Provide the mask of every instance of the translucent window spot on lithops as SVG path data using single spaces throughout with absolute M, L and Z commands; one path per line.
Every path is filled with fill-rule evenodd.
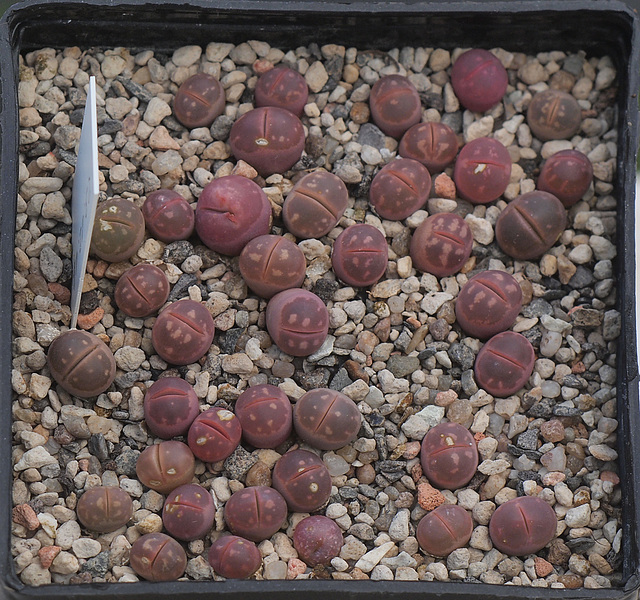
M 303 467 L 299 467 L 297 471 L 299 473 L 300 473 L 304 472 L 305 468 L 304 465 Z
M 315 493 L 318 491 L 319 487 L 317 483 L 316 482 L 312 482 L 309 486 L 309 490 L 313 493 Z
M 222 410 L 218 412 L 218 416 L 221 421 L 228 421 L 232 420 L 235 416 L 233 413 L 227 410 Z
M 269 141 L 265 138 L 257 138 L 255 141 L 256 145 L 263 147 L 268 145 L 269 143 Z
M 202 436 L 196 439 L 196 444 L 200 446 L 204 445 L 207 441 L 207 437 L 206 436 Z
M 146 556 L 142 556 L 140 561 L 146 565 L 152 564 L 151 563 L 151 561 Z
M 479 174 L 481 173 L 487 168 L 487 164 L 483 163 L 481 163 L 477 165 L 474 170 L 474 174 Z
M 455 440 L 450 436 L 445 436 L 445 442 L 447 446 L 452 446 L 455 444 Z
M 100 220 L 100 230 L 103 231 L 111 231 L 113 228 L 109 223 L 104 221 L 101 218 Z
M 169 475 L 175 475 L 176 473 L 176 469 L 172 467 L 165 472 Z
M 157 486 L 161 485 L 161 481 L 157 480 L 150 480 L 151 485 Z

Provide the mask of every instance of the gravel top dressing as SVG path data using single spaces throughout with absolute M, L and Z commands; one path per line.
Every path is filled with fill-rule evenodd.
M 557 51 L 528 55 L 496 48 L 464 55 L 465 49 L 406 47 L 383 51 L 334 45 L 281 48 L 253 41 L 181 47 L 172 53 L 116 48 L 46 48 L 20 56 L 19 88 L 20 154 L 13 288 L 13 497 L 12 552 L 16 573 L 25 585 L 153 580 L 283 579 L 454 581 L 556 588 L 608 588 L 622 585 L 622 509 L 616 433 L 616 344 L 622 320 L 616 308 L 616 70 L 610 57 Z M 68 336 L 71 270 L 71 189 L 89 76 L 97 82 L 101 225 L 95 228 L 76 332 Z M 558 183 L 550 158 L 568 150 L 571 163 Z M 281 82 L 289 91 L 284 108 L 271 104 Z M 179 217 L 159 214 L 168 205 Z

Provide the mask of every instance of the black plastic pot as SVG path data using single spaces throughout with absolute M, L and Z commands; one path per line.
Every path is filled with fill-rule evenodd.
M 592 0 L 483 1 L 463 0 L 405 1 L 245 0 L 91 0 L 77 1 L 35 0 L 14 5 L 0 22 L 0 191 L 1 197 L 0 282 L 0 585 L 0 598 L 140 599 L 217 597 L 229 600 L 244 598 L 324 600 L 334 594 L 343 598 L 466 599 L 526 597 L 532 599 L 629 599 L 638 597 L 640 558 L 640 414 L 638 404 L 638 372 L 635 330 L 635 159 L 637 146 L 640 45 L 637 16 L 623 2 Z M 619 137 L 615 186 L 618 203 L 617 272 L 618 308 L 623 316 L 622 336 L 619 342 L 617 377 L 619 459 L 623 492 L 623 587 L 607 589 L 555 589 L 459 583 L 344 581 L 252 581 L 95 584 L 36 588 L 25 586 L 13 571 L 9 542 L 11 513 L 11 348 L 12 268 L 17 187 L 18 153 L 17 84 L 19 54 L 37 48 L 75 46 L 121 46 L 169 50 L 188 44 L 206 44 L 212 40 L 237 43 L 251 39 L 262 39 L 275 46 L 291 48 L 313 42 L 382 49 L 408 45 L 442 47 L 497 47 L 530 53 L 548 50 L 583 51 L 593 55 L 610 55 L 616 63 L 619 85 L 617 104 Z

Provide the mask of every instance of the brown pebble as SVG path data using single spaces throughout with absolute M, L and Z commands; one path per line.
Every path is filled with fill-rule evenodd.
M 96 278 L 101 278 L 105 276 L 106 271 L 109 266 L 109 263 L 102 260 L 97 261 L 92 275 Z
M 69 304 L 71 292 L 68 288 L 56 282 L 48 283 L 48 288 L 50 292 L 54 295 L 54 299 L 61 303 L 66 305 Z
M 429 325 L 429 331 L 436 342 L 437 341 L 444 341 L 448 335 L 451 330 L 451 326 L 446 320 L 442 318 L 438 318 Z
M 368 374 L 360 364 L 353 360 L 348 360 L 343 364 L 352 380 L 360 379 L 364 381 L 365 383 L 369 383 L 370 378 Z
M 53 545 L 54 546 L 45 546 L 39 549 L 38 554 L 41 564 L 43 568 L 48 569 L 51 565 L 53 561 L 60 552 L 61 551 L 61 547 Z
M 557 419 L 553 419 L 542 424 L 540 428 L 540 432 L 542 436 L 546 441 L 554 443 L 564 440 L 565 436 L 565 429 L 562 423 Z
M 443 504 L 446 500 L 443 494 L 428 483 L 422 483 L 417 486 L 418 496 L 418 504 L 424 509 L 430 511 Z
M 568 589 L 576 589 L 583 586 L 583 578 L 575 574 L 571 573 L 568 573 L 563 575 L 558 576 L 557 582 L 561 583 Z
M 613 568 L 606 559 L 602 556 L 596 553 L 589 554 L 589 561 L 598 571 L 602 575 L 609 575 L 613 572 Z
M 571 373 L 575 374 L 580 374 L 585 372 L 586 371 L 586 367 L 582 361 L 578 361 L 572 365 Z
M 105 313 L 104 308 L 98 307 L 90 313 L 86 315 L 78 315 L 77 324 L 79 328 L 85 330 L 89 330 L 99 323 Z
M 391 322 L 389 317 L 385 317 L 380 320 L 373 328 L 373 333 L 379 338 L 380 342 L 384 343 L 388 341 L 390 333 L 391 326 Z
M 562 539 L 556 538 L 549 543 L 549 550 L 547 559 L 551 564 L 563 566 L 567 564 L 572 552 Z
M 364 464 L 364 465 L 356 469 L 356 477 L 360 483 L 368 485 L 374 482 L 376 473 L 374 467 L 370 464 Z
M 87 571 L 79 574 L 73 575 L 69 578 L 69 585 L 86 584 L 92 583 L 93 579 L 91 574 Z
M 554 569 L 553 565 L 546 560 L 540 557 L 535 556 L 534 561 L 534 565 L 537 576 L 543 578 L 550 574 Z
M 411 473 L 410 473 L 413 480 L 413 481 L 417 483 L 423 476 L 423 471 L 422 467 L 420 463 L 416 463 L 411 469 Z
M 12 517 L 13 522 L 23 526 L 29 531 L 33 531 L 41 527 L 36 513 L 32 507 L 28 504 L 24 503 L 13 508 Z
M 351 571 L 351 575 L 354 580 L 365 580 L 369 579 L 369 576 L 360 569 L 356 567 Z
M 613 483 L 613 485 L 616 485 L 620 483 L 620 479 L 618 475 L 615 473 L 611 471 L 602 471 L 600 474 L 600 479 L 603 481 L 607 481 Z
M 481 440 L 486 438 L 487 436 L 484 434 L 480 432 L 476 432 L 473 436 L 473 437 L 476 442 L 476 444 L 480 442 Z
M 410 460 L 416 457 L 420 452 L 421 447 L 421 443 L 416 441 L 406 442 L 403 455 L 403 459 Z
M 445 391 L 441 391 L 436 394 L 435 403 L 438 406 L 443 407 L 447 407 L 453 403 L 458 397 L 457 393 L 453 390 L 447 390 Z
M 265 486 L 270 487 L 272 482 L 271 475 L 271 471 L 267 465 L 263 461 L 258 461 L 247 471 L 245 483 L 247 487 L 256 486 Z
M 435 197 L 456 200 L 456 186 L 452 179 L 445 173 L 442 173 L 436 177 L 434 181 L 434 185 Z
M 261 75 L 273 69 L 274 67 L 273 63 L 267 59 L 263 58 L 258 58 L 253 62 L 252 67 L 254 71 L 257 75 Z
M 368 104 L 365 102 L 355 102 L 352 107 L 350 112 L 350 116 L 353 122 L 357 124 L 362 124 L 368 122 L 370 118 L 370 110 Z
M 27 279 L 29 287 L 36 295 L 46 296 L 48 291 L 48 286 L 47 282 L 43 276 L 33 273 L 27 274 Z

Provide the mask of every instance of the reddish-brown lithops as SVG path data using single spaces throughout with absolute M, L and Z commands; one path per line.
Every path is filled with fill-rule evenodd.
M 113 198 L 102 203 L 97 207 L 91 240 L 91 252 L 101 259 L 110 262 L 118 262 L 127 260 L 136 252 L 142 243 L 144 237 L 145 225 L 144 218 L 141 210 L 132 201 L 122 198 Z
M 327 565 L 339 554 L 343 544 L 343 538 L 341 528 L 331 519 L 322 515 L 314 515 L 305 518 L 296 525 L 293 535 L 293 544 L 300 558 L 308 565 L 312 567 L 319 565 Z
M 78 519 L 87 529 L 101 533 L 111 532 L 124 526 L 131 518 L 133 514 L 133 502 L 128 493 L 118 487 L 104 486 L 96 486 L 86 490 L 79 499 L 76 508 Z
M 522 556 L 538 552 L 543 548 L 555 537 L 557 529 L 557 519 L 554 511 L 548 503 L 538 497 L 532 496 L 522 496 L 508 501 L 500 505 L 493 514 L 489 523 L 489 534 L 496 549 L 508 555 L 515 556 Z
M 425 205 L 430 193 L 431 183 L 431 177 L 427 168 L 421 163 L 415 160 L 407 158 L 401 158 L 393 161 L 384 166 L 375 176 L 371 184 L 369 194 L 369 202 L 381 218 L 391 220 L 403 220 Z
M 533 134 L 542 141 L 562 139 L 567 139 L 577 133 L 582 122 L 582 116 L 581 109 L 576 99 L 571 94 L 557 89 L 551 88 L 535 94 L 529 105 L 527 112 L 527 122 Z
M 407 77 L 400 75 L 389 75 L 381 78 L 375 83 L 370 92 L 369 103 L 373 121 L 385 134 L 398 139 L 412 126 L 419 122 L 421 118 L 422 110 L 420 97 L 415 87 Z
M 245 161 L 255 168 L 264 178 L 274 173 L 283 173 L 289 170 L 300 158 L 304 149 L 305 137 L 303 125 L 296 115 L 286 109 L 273 106 L 266 106 L 251 110 L 240 117 L 232 126 L 229 137 L 229 144 L 236 159 Z
M 508 83 L 507 71 L 497 57 L 489 51 L 477 48 L 466 51 L 458 57 L 451 70 L 451 84 L 457 97 L 465 108 L 477 112 L 485 112 L 500 102 L 505 94 Z
M 212 528 L 215 514 L 215 507 L 211 493 L 198 484 L 185 484 L 173 490 L 166 498 L 163 509 L 162 520 L 165 527 L 171 535 L 181 540 L 188 541 L 201 538 Z
M 424 122 L 412 126 L 403 136 L 399 145 L 398 152 L 401 157 L 413 159 L 425 165 L 431 174 L 440 172 L 454 160 L 458 151 L 458 140 L 452 129 L 444 123 Z
M 191 482 L 195 472 L 195 459 L 193 454 L 185 443 L 175 440 L 169 440 L 146 447 L 139 456 L 136 465 L 136 473 L 141 483 L 162 494 L 166 494 L 178 487 Z
M 276 386 L 269 384 L 260 384 L 247 389 L 236 400 L 235 413 L 241 424 L 243 437 L 248 443 L 257 448 L 274 448 L 285 441 L 289 436 L 292 430 L 292 406 L 286 394 Z
M 495 200 L 503 194 L 509 184 L 512 164 L 508 150 L 499 141 L 492 138 L 482 137 L 465 144 L 457 157 L 454 169 L 454 179 L 458 194 L 466 200 L 475 204 L 485 204 Z
M 293 356 L 308 356 L 320 348 L 326 339 L 328 331 L 329 319 L 328 311 L 325 305 L 319 297 L 311 292 L 303 289 L 293 288 L 278 293 L 269 301 L 266 311 L 266 327 L 275 344 L 283 351 Z
M 224 519 L 231 532 L 255 542 L 259 542 L 269 538 L 280 529 L 287 519 L 287 505 L 285 500 L 279 492 L 271 487 L 263 486 L 251 486 L 233 493 L 225 505 Z
M 154 435 L 166 439 L 186 434 L 191 424 L 199 413 L 199 402 L 193 387 L 186 381 L 178 377 L 164 377 L 152 384 L 148 389 L 144 398 L 144 408 L 145 420 L 149 429 Z
M 219 407 L 212 407 L 196 417 L 188 431 L 188 444 L 195 456 L 205 462 L 211 463 L 223 460 L 230 456 L 240 443 L 242 432 L 239 419 L 229 410 Z
M 216 252 L 233 256 L 239 255 L 246 243 L 256 237 L 268 234 L 271 223 L 271 206 L 265 194 L 257 184 L 249 179 L 236 175 L 229 175 L 215 179 L 206 185 L 199 196 L 195 216 L 195 229 L 202 242 Z
M 280 65 L 259 76 L 255 89 L 255 103 L 257 107 L 274 106 L 288 110 L 300 118 L 308 98 L 308 86 L 303 76 L 298 72 L 284 65 Z
M 306 270 L 306 260 L 303 252 L 297 245 L 290 240 L 282 236 L 267 234 L 255 238 L 249 241 L 240 253 L 239 264 L 240 273 L 247 284 L 256 294 L 267 299 L 286 289 L 300 287 L 304 281 Z
M 452 275 L 460 270 L 470 256 L 473 242 L 473 236 L 469 226 L 463 218 L 453 213 L 438 213 L 427 218 L 417 227 L 412 236 L 410 247 L 410 254 L 413 266 L 417 269 L 441 277 Z
M 218 80 L 211 75 L 204 73 L 197 73 L 182 83 L 176 94 L 173 105 L 173 112 L 178 121 L 188 128 L 208 127 L 224 110 L 226 100 L 224 89 Z
M 508 204 L 497 219 L 495 227 L 495 236 L 499 246 L 507 254 L 516 260 L 527 260 L 540 257 L 553 246 L 564 229 L 567 221 L 566 210 L 560 201 L 551 193 L 535 190 L 520 196 Z
M 229 535 L 220 538 L 213 542 L 208 553 L 208 562 L 217 574 L 228 579 L 245 579 L 251 576 L 260 568 L 262 561 L 261 554 L 255 543 L 239 536 Z
M 478 453 L 475 440 L 469 430 L 456 423 L 449 422 L 440 424 L 430 429 L 423 439 L 421 446 L 420 460 L 424 473 L 432 484 L 440 488 L 454 490 L 466 485 L 475 473 L 478 463 Z
M 179 240 L 184 240 L 190 237 L 194 230 L 195 218 L 194 211 L 185 198 L 175 191 L 167 189 L 160 189 L 149 193 L 142 207 L 142 211 L 147 229 L 153 237 L 163 242 L 168 243 Z
M 505 397 L 514 394 L 524 386 L 532 373 L 535 362 L 535 352 L 530 342 L 521 334 L 511 331 L 505 331 L 490 338 L 479 351 L 474 366 L 474 373 L 477 384 L 492 395 L 498 397 Z
M 318 170 L 307 174 L 298 180 L 287 196 L 283 205 L 282 216 L 285 225 L 288 231 L 299 238 L 305 239 L 322 237 L 331 231 L 339 221 L 347 207 L 348 199 L 348 192 L 345 185 L 341 179 L 335 175 L 324 170 Z
M 325 450 L 334 450 L 342 447 L 354 440 L 357 436 L 361 423 L 361 414 L 356 405 L 349 397 L 336 390 L 324 388 L 319 388 L 308 391 L 297 400 L 293 410 L 293 421 L 295 430 L 299 437 L 312 446 Z
M 186 552 L 178 541 L 163 533 L 151 533 L 139 537 L 132 546 L 130 552 L 130 566 L 138 575 L 149 581 L 173 581 L 181 577 L 186 570 L 187 560 Z
M 557 197 L 567 209 L 580 200 L 589 188 L 593 178 L 593 168 L 591 162 L 585 154 L 576 150 L 562 150 L 547 159 L 542 168 L 536 184 L 537 189 L 550 193 Z
M 479 273 L 473 277 L 462 287 L 456 300 L 455 309 L 457 322 L 467 334 L 484 340 L 509 328 L 514 322 L 522 306 L 522 291 L 516 279 L 507 272 L 495 270 L 487 270 Z
M 464 546 L 469 542 L 473 529 L 473 522 L 468 512 L 459 505 L 443 504 L 426 514 L 419 522 L 416 532 L 416 537 L 422 550 L 434 556 L 443 557 L 455 550 Z
M 210 347 L 215 333 L 213 318 L 207 308 L 201 303 L 188 299 L 183 299 L 172 303 L 160 312 L 152 328 L 152 342 L 155 350 L 165 361 L 177 365 L 186 365 L 196 361 L 206 354 Z
M 140 263 L 123 274 L 117 282 L 114 295 L 116 304 L 121 311 L 128 316 L 142 318 L 150 315 L 161 308 L 167 300 L 170 290 L 170 286 L 167 278 L 163 271 L 155 265 Z
M 331 491 L 331 477 L 327 468 L 321 459 L 311 452 L 304 450 L 292 450 L 283 455 L 276 463 L 273 470 L 273 487 L 280 492 L 285 499 L 290 510 L 298 512 L 312 512 L 323 506 L 329 498 Z
M 357 287 L 366 287 L 374 284 L 384 275 L 388 262 L 388 248 L 385 236 L 374 226 L 367 224 L 357 223 L 346 228 L 335 240 L 332 251 L 332 266 L 335 273 L 345 284 Z
M 50 344 L 47 355 L 47 360 L 51 375 L 60 386 L 71 394 L 84 398 L 93 397 L 107 390 L 115 378 L 116 366 L 113 354 L 107 345 L 98 337 L 88 332 L 80 330 L 70 330 L 62 333 Z

